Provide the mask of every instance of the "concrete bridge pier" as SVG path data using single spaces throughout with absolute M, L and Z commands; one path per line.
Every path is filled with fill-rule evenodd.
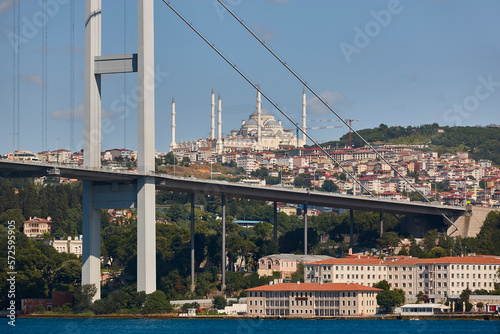
M 222 192 L 222 255 L 221 272 L 222 276 L 221 281 L 221 291 L 225 292 L 226 288 L 226 194 Z
M 101 275 L 100 271 L 101 267 L 100 263 L 101 229 L 101 216 L 100 209 L 95 209 L 93 198 L 94 193 L 93 189 L 94 187 L 92 181 L 83 181 L 83 215 L 82 232 L 83 238 L 82 261 L 82 285 L 90 284 L 94 284 L 97 289 L 97 292 L 93 298 L 93 300 L 100 299 L 101 293 L 101 288 L 100 279 Z
M 191 287 L 190 285 L 191 292 L 194 292 L 195 288 L 195 238 L 194 240 L 195 232 L 195 224 L 194 220 L 195 216 L 195 193 L 191 193 Z
M 354 223 L 353 210 L 351 209 L 349 210 L 350 218 L 350 247 L 349 245 L 351 252 L 354 244 L 353 229 Z
M 303 213 L 304 217 L 304 255 L 307 255 L 308 253 L 308 236 L 307 232 L 308 226 L 308 220 L 307 211 L 308 207 L 307 206 L 307 202 L 305 202 L 304 205 L 304 209 Z
M 380 237 L 381 239 L 384 232 L 383 226 L 384 222 L 383 214 L 383 210 L 380 210 L 380 227 L 379 229 Z
M 273 210 L 273 217 L 274 229 L 273 227 L 274 242 L 276 243 L 278 242 L 277 237 L 277 229 L 278 225 L 277 216 L 277 203 L 278 202 L 274 201 Z

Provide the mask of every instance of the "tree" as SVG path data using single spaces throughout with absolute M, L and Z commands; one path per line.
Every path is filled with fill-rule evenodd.
M 81 269 L 82 265 L 80 260 L 69 260 L 64 262 L 63 262 L 61 266 L 55 270 L 55 277 L 54 282 L 61 284 L 74 284 L 80 281 L 81 277 Z
M 215 296 L 213 299 L 213 304 L 214 308 L 219 309 L 224 309 L 227 304 L 227 303 L 226 299 L 222 296 Z
M 162 291 L 159 290 L 147 295 L 146 300 L 142 309 L 142 314 L 155 314 L 169 312 L 173 311 L 173 308 L 167 299 L 165 293 Z
M 74 300 L 75 300 L 73 309 L 77 313 L 88 311 L 91 307 L 93 298 L 97 292 L 97 288 L 96 288 L 95 284 L 86 284 L 77 288 L 74 295 Z
M 294 178 L 294 186 L 297 187 L 310 187 L 311 185 L 311 183 L 306 174 L 303 173 L 298 175 Z
M 447 254 L 445 249 L 441 247 L 435 246 L 437 247 L 433 247 L 430 252 L 429 255 L 431 258 L 438 258 L 445 257 Z
M 297 268 L 296 272 L 293 273 L 291 277 L 291 281 L 292 283 L 299 282 L 304 279 L 304 265 L 301 261 L 297 266 Z
M 376 288 L 381 289 L 385 291 L 389 291 L 390 290 L 390 286 L 387 280 L 383 280 L 381 281 L 372 285 L 374 286 L 372 287 Z
M 377 247 L 380 249 L 384 249 L 388 248 L 392 250 L 393 249 L 398 246 L 401 241 L 401 239 L 396 232 L 384 232 L 381 238 L 377 239 Z
M 421 291 L 416 295 L 417 299 L 417 303 L 427 303 L 429 302 L 429 298 L 428 295 L 425 294 Z
M 328 179 L 323 182 L 322 189 L 323 190 L 327 192 L 334 192 L 338 191 L 338 186 L 331 180 Z
M 403 296 L 399 290 L 401 290 L 402 289 L 397 289 L 395 290 L 386 290 L 379 292 L 376 298 L 377 300 L 378 305 L 381 307 L 383 312 L 390 312 L 393 307 L 401 306 L 404 302 L 404 293 L 403 291 Z

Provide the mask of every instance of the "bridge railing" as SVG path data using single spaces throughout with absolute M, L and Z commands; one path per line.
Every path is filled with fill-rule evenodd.
M 53 162 L 41 162 L 25 160 L 14 160 L 3 158 L 1 158 L 0 161 L 15 164 L 20 163 L 28 165 L 39 166 L 50 168 L 77 169 L 89 171 L 95 171 L 109 173 L 119 175 L 127 174 L 136 176 L 143 175 L 136 170 L 124 169 L 109 169 L 101 167 L 93 167 Z M 201 180 L 206 183 L 211 183 L 215 185 L 223 183 L 248 187 L 265 189 L 270 187 L 275 188 L 279 188 L 285 191 L 289 190 L 295 192 L 299 191 L 305 194 L 312 194 L 325 195 L 325 192 L 303 188 L 295 188 L 297 187 L 288 188 L 281 185 L 244 184 L 235 182 L 231 182 L 224 180 L 199 179 L 192 176 L 186 177 L 173 175 L 155 171 L 151 171 L 144 176 L 166 177 L 165 178 L 184 180 Z M 463 207 L 458 205 L 446 205 L 423 202 L 413 202 L 409 201 L 405 203 L 410 204 L 432 206 L 445 208 L 448 207 Z M 342 194 L 338 194 L 339 196 L 351 198 L 363 198 L 370 199 L 371 197 L 364 195 Z M 373 198 L 374 200 L 385 201 L 393 203 L 401 203 L 401 200 L 385 198 Z M 327 193 L 335 197 L 336 193 Z

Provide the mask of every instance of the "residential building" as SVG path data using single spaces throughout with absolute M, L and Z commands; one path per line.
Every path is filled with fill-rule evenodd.
M 404 290 L 408 300 L 414 300 L 419 292 L 428 295 L 431 301 L 443 301 L 448 297 L 453 299 L 458 298 L 462 291 L 468 288 L 472 290 L 482 289 L 489 290 L 494 290 L 494 283 L 498 282 L 497 272 L 500 267 L 500 257 L 492 256 L 468 256 L 464 257 L 447 257 L 432 259 L 421 259 L 409 257 L 403 257 L 387 258 L 383 260 L 374 258 L 345 258 L 339 259 L 335 258 L 309 263 L 304 267 L 304 276 L 305 282 L 320 283 L 330 282 L 337 283 L 344 283 L 351 282 L 370 286 L 382 280 L 386 280 L 392 288 L 399 288 Z
M 247 308 L 249 316 L 276 316 L 299 317 L 334 316 L 367 316 L 374 315 L 377 311 L 377 305 L 376 296 L 382 290 L 358 284 L 338 283 L 299 283 L 283 283 L 266 285 L 253 288 L 247 290 Z
M 296 272 L 299 264 L 300 263 L 308 264 L 306 263 L 329 259 L 332 257 L 324 255 L 305 255 L 283 254 L 273 254 L 260 258 L 258 262 L 259 263 L 258 272 L 259 276 L 271 276 L 275 272 L 280 272 L 280 277 L 282 278 L 291 277 L 292 274 Z
M 68 253 L 75 254 L 79 256 L 83 255 L 82 254 L 82 237 L 80 236 L 75 238 L 69 237 L 66 239 L 59 240 L 53 239 L 50 240 L 45 242 L 47 244 L 52 246 L 60 253 Z
M 23 233 L 29 237 L 41 237 L 45 232 L 50 234 L 52 221 L 50 215 L 47 219 L 35 217 L 32 218 L 31 216 L 29 220 L 23 222 Z
M 34 154 L 30 151 L 24 150 L 19 150 L 21 151 L 16 151 L 13 153 L 7 153 L 6 155 L 7 159 L 13 160 L 30 161 L 40 161 L 40 159 Z

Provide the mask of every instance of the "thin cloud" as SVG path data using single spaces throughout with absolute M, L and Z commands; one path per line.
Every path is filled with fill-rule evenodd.
M 0 3 L 0 15 L 2 15 L 6 12 L 12 9 L 16 0 L 6 0 Z
M 40 88 L 42 88 L 44 84 L 42 79 L 40 75 L 30 74 L 31 75 L 21 76 L 21 81 L 26 82 L 24 83 L 32 84 Z
M 254 22 L 252 25 L 252 29 L 256 34 L 261 39 L 266 42 L 270 42 L 273 39 L 274 35 L 274 30 L 266 26 L 259 24 L 261 23 Z
M 289 1 L 290 0 L 268 0 L 268 2 L 273 3 L 285 3 Z
M 324 91 L 326 92 L 321 93 L 320 96 L 326 103 L 334 109 L 350 109 L 354 103 L 353 101 L 347 98 L 339 92 Z M 307 100 L 307 110 L 313 114 L 324 115 L 330 113 L 329 109 L 318 99 L 314 97 Z
M 50 116 L 51 119 L 62 120 L 68 120 L 71 118 L 71 114 L 70 109 L 64 109 L 60 110 L 56 110 L 51 113 Z M 74 112 L 74 116 L 75 120 L 83 120 L 84 116 L 84 104 L 82 103 L 75 107 Z M 107 112 L 103 107 L 101 110 L 101 118 L 104 119 L 109 119 L 113 117 L 115 113 L 116 112 Z

